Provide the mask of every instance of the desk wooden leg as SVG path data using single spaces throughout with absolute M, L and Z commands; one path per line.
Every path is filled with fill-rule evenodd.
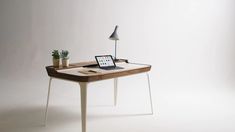
M 118 82 L 118 78 L 114 78 L 114 104 L 116 107 L 117 103 L 117 95 L 118 89 L 117 91 Z
M 44 122 L 45 127 L 46 126 L 47 120 L 48 107 L 49 103 L 50 93 L 51 83 L 52 79 L 50 76 L 48 90 L 47 101 L 46 108 Z
M 147 74 L 146 72 L 148 81 L 149 95 L 150 99 L 151 111 L 151 115 L 153 115 L 153 109 L 152 98 L 151 93 L 150 80 L 148 72 Z
M 87 83 L 81 82 L 79 83 L 80 87 L 81 101 L 81 110 L 82 124 L 82 132 L 86 132 L 86 114 L 87 110 L 86 112 L 87 104 Z

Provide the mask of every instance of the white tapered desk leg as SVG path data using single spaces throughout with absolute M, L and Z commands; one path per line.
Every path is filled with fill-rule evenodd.
M 118 83 L 118 78 L 114 78 L 114 104 L 116 107 L 117 103 L 117 95 L 118 89 L 117 91 Z
M 81 101 L 81 110 L 82 124 L 82 132 L 86 132 L 86 114 L 87 110 L 86 112 L 87 104 L 87 83 L 83 82 L 79 82 L 80 87 Z
M 147 74 L 146 72 L 148 81 L 149 95 L 150 99 L 151 111 L 151 115 L 153 115 L 153 109 L 152 98 L 151 93 L 150 80 L 148 72 Z
M 47 120 L 48 107 L 49 103 L 50 95 L 50 91 L 52 78 L 50 76 L 48 90 L 47 101 L 46 108 L 44 122 L 45 127 L 46 126 Z

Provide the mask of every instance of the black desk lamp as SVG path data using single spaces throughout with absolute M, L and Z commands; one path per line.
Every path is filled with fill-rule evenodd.
M 118 25 L 116 25 L 115 28 L 114 32 L 113 32 L 109 38 L 111 40 L 115 40 L 115 53 L 114 60 L 117 60 L 116 55 L 117 41 L 118 40 L 119 40 L 118 34 L 117 33 Z

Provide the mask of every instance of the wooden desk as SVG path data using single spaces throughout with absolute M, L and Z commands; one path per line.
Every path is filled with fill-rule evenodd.
M 151 107 L 151 114 L 153 114 L 153 110 L 152 103 L 150 85 L 148 71 L 150 71 L 151 67 L 151 65 L 144 64 L 128 63 L 127 60 L 121 60 L 116 62 L 117 67 L 118 66 L 123 67 L 123 69 L 107 70 L 101 69 L 97 67 L 95 67 L 97 64 L 95 61 L 78 63 L 70 64 L 70 66 L 66 68 L 60 67 L 56 68 L 52 66 L 47 66 L 46 68 L 47 72 L 50 77 L 49 83 L 47 100 L 45 116 L 45 125 L 46 125 L 48 109 L 50 93 L 50 89 L 52 78 L 64 79 L 65 80 L 77 82 L 79 83 L 81 92 L 81 107 L 82 127 L 82 132 L 86 132 L 86 118 L 87 98 L 87 84 L 91 82 L 104 80 L 107 79 L 114 79 L 114 103 L 116 106 L 117 94 L 117 85 L 118 77 L 126 76 L 141 73 L 147 73 L 150 99 Z M 83 72 L 86 71 L 91 70 L 95 72 L 90 72 L 86 74 Z M 89 67 L 90 65 L 94 65 L 94 66 L 94 67 Z

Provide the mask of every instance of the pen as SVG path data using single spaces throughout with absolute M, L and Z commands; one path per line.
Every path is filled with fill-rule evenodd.
M 92 70 L 88 70 L 88 72 L 90 72 L 97 73 L 97 72 Z

